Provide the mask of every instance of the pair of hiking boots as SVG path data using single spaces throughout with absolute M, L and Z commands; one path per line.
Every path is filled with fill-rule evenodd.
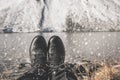
M 30 53 L 31 65 L 33 66 L 37 65 L 41 66 L 45 66 L 49 65 L 51 67 L 59 66 L 59 65 L 64 63 L 65 57 L 65 51 L 63 43 L 61 39 L 57 36 L 53 36 L 49 39 L 48 43 L 48 47 L 47 44 L 43 36 L 37 35 L 39 36 L 34 37 L 34 38 L 31 43 L 30 49 Z
M 37 35 L 39 36 L 35 36 L 31 43 L 30 48 L 30 56 L 32 69 L 27 72 L 24 74 L 19 78 L 16 80 L 63 80 L 65 79 L 61 79 L 65 77 L 65 75 L 64 68 L 63 70 L 61 65 L 65 64 L 64 63 L 65 57 L 65 51 L 63 43 L 61 39 L 57 36 L 53 36 L 49 39 L 48 43 L 48 47 L 47 44 L 43 36 Z M 61 70 L 60 68 L 61 66 Z

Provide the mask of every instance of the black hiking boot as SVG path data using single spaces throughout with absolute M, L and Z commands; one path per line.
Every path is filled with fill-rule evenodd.
M 64 66 L 62 65 L 64 65 L 65 55 L 65 51 L 63 43 L 61 39 L 57 36 L 53 36 L 49 39 L 48 46 L 48 53 L 49 67 L 50 65 L 52 72 L 50 76 L 49 74 L 49 80 L 66 80 L 65 74 L 67 74 L 63 71 L 65 70 L 62 70 Z
M 17 79 L 18 80 L 48 80 L 48 73 L 49 67 L 47 65 L 47 49 L 46 51 L 47 47 L 46 42 L 44 38 L 42 36 L 38 35 L 39 36 L 35 36 L 31 43 L 30 48 L 30 54 L 31 64 L 32 68 L 27 72 L 22 75 L 22 76 Z
M 47 64 L 47 45 L 45 40 L 43 36 L 37 35 L 39 36 L 35 36 L 31 43 L 30 48 L 30 53 L 31 65 L 33 66 L 38 65 L 43 66 Z
M 64 63 L 65 57 L 65 51 L 63 43 L 61 39 L 57 36 L 53 36 L 49 39 L 48 46 L 48 55 L 49 65 L 52 67 L 56 67 Z

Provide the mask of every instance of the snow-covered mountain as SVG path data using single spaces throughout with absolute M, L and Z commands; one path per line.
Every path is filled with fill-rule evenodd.
M 56 31 L 119 31 L 120 29 L 120 0 L 0 0 L 0 27 L 2 30 L 5 26 L 12 27 L 14 32 L 31 32 L 43 29 L 44 30 L 48 29 Z

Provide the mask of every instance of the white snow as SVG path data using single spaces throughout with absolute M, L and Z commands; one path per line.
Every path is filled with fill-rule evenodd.
M 0 0 L 0 29 L 4 28 L 4 26 L 6 26 L 13 27 L 13 31 L 16 32 L 32 32 L 41 29 L 40 27 L 45 28 L 49 28 L 54 30 L 55 31 L 62 31 L 67 29 L 68 25 L 66 25 L 66 24 L 68 16 L 72 19 L 72 23 L 77 23 L 85 29 L 87 30 L 91 29 L 94 31 L 109 31 L 120 30 L 120 0 L 42 0 L 38 1 L 34 0 Z M 41 24 L 43 25 L 39 26 L 39 22 L 42 20 L 43 20 Z M 72 27 L 74 27 L 73 25 Z
M 0 3 L 0 27 L 1 29 L 5 27 L 5 26 L 12 27 L 14 32 L 21 32 L 19 31 L 24 32 L 31 32 L 37 30 L 38 30 L 39 16 L 39 12 L 36 1 L 32 0 L 34 1 L 30 0 L 1 0 Z

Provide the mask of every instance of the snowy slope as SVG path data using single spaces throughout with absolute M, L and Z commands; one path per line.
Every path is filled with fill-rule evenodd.
M 119 26 L 120 20 L 120 0 L 52 0 L 51 4 L 50 5 L 49 15 L 50 19 L 51 20 L 48 20 L 52 22 L 52 26 L 55 26 L 56 31 L 58 28 L 62 29 L 65 27 L 69 27 L 68 28 L 72 26 L 73 27 L 72 30 L 74 29 L 78 29 L 79 32 L 79 30 L 80 29 L 74 27 L 78 27 L 75 25 L 81 26 L 80 30 L 81 29 L 91 30 L 98 31 L 103 31 L 116 30 L 120 29 L 120 24 Z M 67 25 L 64 24 L 68 23 L 67 24 Z M 71 28 L 69 29 L 70 31 L 71 29 Z M 63 28 L 59 28 L 62 27 L 63 27 Z
M 39 8 L 37 3 L 35 2 L 37 1 L 32 0 L 34 1 L 30 0 L 1 0 L 0 3 L 0 27 L 1 29 L 5 27 L 5 26 L 12 27 L 14 32 L 21 32 L 19 31 L 24 32 L 29 32 L 33 31 L 38 30 L 38 26 L 39 18 L 40 17 L 39 14 L 40 14 L 38 10 L 38 8 Z
M 49 28 L 47 29 L 52 29 L 55 31 L 78 31 L 119 31 L 120 29 L 120 0 L 36 0 L 0 0 L 0 28 L 4 28 L 4 26 L 14 27 L 13 28 L 15 32 L 21 32 L 19 31 L 26 32 L 30 32 L 38 30 L 42 28 L 44 29 Z

